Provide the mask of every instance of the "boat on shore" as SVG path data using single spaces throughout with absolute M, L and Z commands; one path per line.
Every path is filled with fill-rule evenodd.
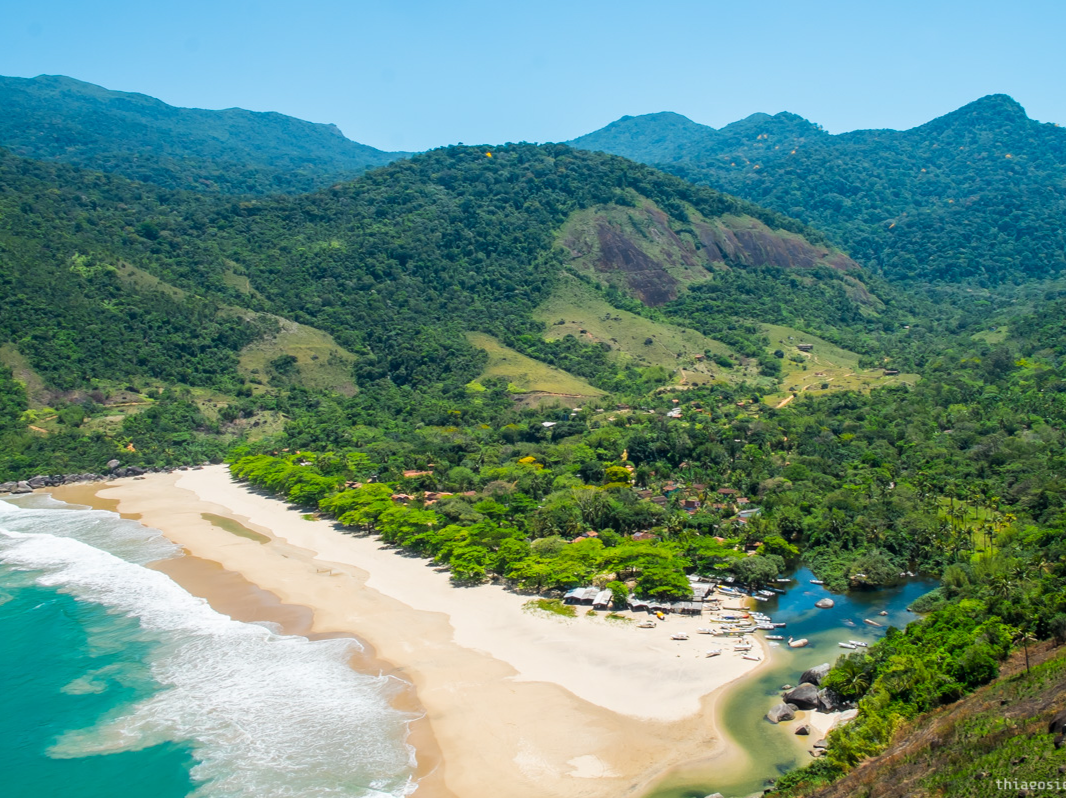
M 758 662 L 761 661 L 761 658 L 755 655 L 751 654 L 745 654 L 742 658 L 746 660 Z
M 710 658 L 719 656 L 723 653 L 721 649 L 713 649 L 709 650 L 705 653 L 705 657 Z
M 708 627 L 700 627 L 696 630 L 698 634 L 706 634 L 708 635 L 713 634 L 713 629 Z
M 675 633 L 671 635 L 671 640 L 683 641 L 689 639 L 689 634 L 682 632 L 678 632 L 680 633 Z
M 784 640 L 784 635 L 766 635 L 765 638 L 766 640 L 775 641 L 779 641 Z
M 644 620 L 637 624 L 637 628 L 654 628 L 658 625 L 655 622 L 649 619 L 650 620 Z

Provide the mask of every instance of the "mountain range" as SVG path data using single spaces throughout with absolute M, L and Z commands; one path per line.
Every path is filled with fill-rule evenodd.
M 816 226 L 858 261 L 891 279 L 984 286 L 1044 278 L 1060 273 L 1066 265 L 1066 238 L 1058 222 L 1066 211 L 1066 129 L 1028 119 L 1022 106 L 1006 95 L 990 95 L 911 130 L 861 130 L 835 135 L 792 113 L 756 114 L 717 130 L 670 112 L 625 118 L 570 142 L 573 146 L 623 155 L 771 208 Z
M 113 91 L 67 77 L 42 75 L 31 79 L 0 77 L 0 145 L 19 155 L 40 160 L 52 160 L 112 173 L 166 187 L 213 193 L 299 193 L 350 178 L 407 154 L 385 152 L 348 140 L 336 126 L 311 123 L 277 113 L 253 112 L 241 109 L 207 110 L 174 107 L 146 95 Z

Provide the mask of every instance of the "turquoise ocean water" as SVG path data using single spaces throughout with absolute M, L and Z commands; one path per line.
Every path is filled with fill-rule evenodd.
M 71 508 L 42 495 L 0 502 L 0 747 L 5 752 L 0 792 L 6 798 L 167 798 L 194 794 L 198 798 L 293 796 L 398 797 L 413 792 L 413 752 L 406 743 L 408 716 L 390 706 L 389 697 L 400 687 L 391 679 L 355 673 L 346 665 L 355 642 L 284 636 L 262 625 L 240 623 L 221 615 L 145 563 L 181 555 L 178 549 L 153 531 L 111 513 Z

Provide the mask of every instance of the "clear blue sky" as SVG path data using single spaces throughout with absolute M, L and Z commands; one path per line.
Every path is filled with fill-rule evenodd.
M 278 111 L 315 122 L 335 122 L 349 138 L 384 149 L 419 150 L 446 144 L 565 140 L 599 128 L 620 116 L 670 110 L 716 128 L 755 112 L 793 111 L 835 132 L 868 127 L 910 128 L 991 92 L 1012 94 L 1036 120 L 1066 123 L 1066 1 L 1001 2 L 758 0 L 752 2 L 548 1 L 535 3 L 396 0 L 372 3 L 227 0 L 171 2 L 4 0 L 0 28 L 0 75 L 62 74 L 118 90 L 146 93 L 174 105 Z

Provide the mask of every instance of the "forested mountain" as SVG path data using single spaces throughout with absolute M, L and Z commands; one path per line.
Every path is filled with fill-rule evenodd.
M 890 279 L 988 286 L 1051 277 L 1066 269 L 1066 238 L 1058 221 L 1066 212 L 1066 132 L 1057 125 L 1031 121 L 1017 102 L 1004 95 L 991 95 L 911 130 L 863 130 L 834 135 L 792 113 L 756 114 L 716 131 L 673 113 L 624 118 L 572 142 L 574 146 L 623 155 L 747 199 L 814 225 L 861 263 Z
M 58 161 L 113 173 L 166 187 L 213 193 L 294 193 L 307 191 L 358 175 L 367 169 L 383 165 L 407 154 L 383 152 L 349 140 L 335 126 L 311 123 L 277 113 L 252 112 L 236 108 L 217 111 L 174 107 L 145 95 L 112 91 L 67 77 L 42 75 L 31 79 L 0 77 L 0 146 L 30 158 Z
M 562 145 L 510 145 L 491 148 L 453 147 L 418 155 L 315 194 L 236 200 L 130 182 L 125 178 L 0 154 L 0 274 L 6 297 L 0 316 L 4 362 L 32 373 L 46 393 L 64 402 L 102 385 L 192 386 L 231 397 L 255 385 L 309 383 L 305 361 L 290 374 L 278 359 L 294 355 L 277 341 L 312 336 L 331 365 L 330 385 L 386 383 L 409 390 L 460 393 L 486 369 L 488 355 L 468 334 L 488 334 L 508 351 L 588 381 L 588 393 L 651 388 L 678 379 L 775 379 L 783 362 L 772 354 L 760 322 L 796 325 L 875 349 L 880 337 L 900 326 L 891 291 L 867 287 L 860 267 L 796 221 L 615 156 L 576 151 Z M 584 327 L 595 321 L 580 303 L 567 311 L 582 333 L 554 336 L 537 310 L 555 296 L 565 274 L 592 290 L 602 322 L 617 313 L 643 315 L 650 334 L 644 345 L 586 338 Z M 672 341 L 666 358 L 648 348 L 656 338 Z M 249 354 L 255 347 L 278 350 L 270 357 Z M 553 391 L 534 380 L 525 390 Z M 488 370 L 511 381 L 514 371 Z

